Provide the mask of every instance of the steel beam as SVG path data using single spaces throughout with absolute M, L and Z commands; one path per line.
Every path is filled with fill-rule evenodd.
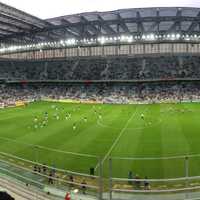
M 194 31 L 194 30 L 200 23 L 200 11 L 197 16 L 195 21 L 192 22 L 187 31 L 190 33 Z
M 127 26 L 120 14 L 119 12 L 117 15 L 119 23 L 119 24 L 124 31 L 124 32 L 129 33 L 130 33 L 130 31 Z
M 116 34 L 116 32 L 110 27 L 111 26 L 107 24 L 107 20 L 106 22 L 99 14 L 98 17 L 98 21 L 99 19 L 98 24 L 100 24 L 100 25 L 107 33 L 108 34 Z M 118 23 L 118 20 L 117 21 Z

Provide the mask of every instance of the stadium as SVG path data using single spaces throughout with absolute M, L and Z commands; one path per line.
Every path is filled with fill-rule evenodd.
M 200 199 L 200 150 L 199 146 L 200 138 L 200 119 L 200 8 L 182 7 L 161 7 L 124 9 L 104 12 L 90 12 L 62 16 L 44 20 L 0 2 L 0 187 L 13 195 L 17 195 L 16 200 L 23 199 L 59 200 L 63 199 L 84 200 L 98 200 L 169 199 Z

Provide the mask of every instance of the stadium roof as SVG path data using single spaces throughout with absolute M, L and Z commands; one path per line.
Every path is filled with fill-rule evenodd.
M 89 38 L 101 36 L 111 36 L 123 34 L 136 34 L 157 33 L 161 34 L 176 33 L 186 33 L 188 34 L 200 31 L 200 8 L 178 8 L 174 7 L 164 8 L 141 8 L 127 9 L 105 12 L 93 12 L 69 15 L 43 20 L 7 5 L 0 3 L 0 37 L 1 43 L 18 44 L 16 43 L 24 44 L 33 42 L 52 41 L 56 41 L 61 39 L 74 38 L 80 39 L 83 38 Z
M 10 35 L 14 42 L 15 41 L 16 41 L 15 35 L 17 34 L 24 33 L 22 34 L 30 33 L 32 30 L 37 29 L 41 29 L 50 25 L 49 23 L 45 21 L 33 16 L 15 8 L 9 6 L 0 2 L 0 36 L 1 40 L 6 37 Z

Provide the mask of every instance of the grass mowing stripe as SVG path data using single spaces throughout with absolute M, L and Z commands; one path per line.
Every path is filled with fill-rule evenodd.
M 103 167 L 104 175 L 107 178 L 108 170 L 108 160 L 110 156 L 121 157 L 121 161 L 113 161 L 115 166 L 114 172 L 120 177 L 127 177 L 127 173 L 131 170 L 135 173 L 138 173 L 142 177 L 146 176 L 160 178 L 179 177 L 184 174 L 184 162 L 185 154 L 188 154 L 189 160 L 190 176 L 199 175 L 200 152 L 199 147 L 199 136 L 200 125 L 199 121 L 200 111 L 200 103 L 183 103 L 181 104 L 166 104 L 138 105 L 136 114 L 125 130 L 105 162 Z M 79 105 L 62 103 L 50 103 L 38 102 L 25 107 L 0 110 L 0 136 L 36 146 L 40 146 L 72 152 L 95 155 L 103 158 L 111 147 L 127 122 L 136 109 L 134 105 L 94 105 L 95 110 L 103 116 L 101 121 L 98 116 L 89 111 L 92 106 L 83 104 Z M 67 169 L 73 171 L 88 173 L 89 169 L 96 166 L 98 161 L 92 158 L 77 158 L 77 156 L 55 152 L 50 153 L 49 150 L 41 150 L 37 151 L 24 145 L 4 140 L 0 138 L 0 151 L 9 153 L 27 159 L 39 159 L 39 162 L 44 163 L 50 166 L 54 164 L 59 168 Z M 46 110 L 49 115 L 48 126 L 34 130 L 34 117 L 37 116 L 40 124 L 43 119 Z M 140 114 L 144 111 L 146 107 L 148 111 L 145 115 L 145 120 L 141 120 Z M 65 115 L 72 112 L 72 117 L 69 121 L 65 119 Z M 55 112 L 61 117 L 58 121 L 54 119 Z M 73 130 L 73 122 L 77 124 L 77 130 Z M 83 115 L 88 118 L 87 123 L 82 119 Z M 51 106 L 55 106 L 59 109 L 57 110 Z M 140 161 L 136 158 L 143 159 L 145 160 Z M 137 160 L 132 163 L 131 159 Z M 157 173 L 160 171 L 165 173 Z
M 79 153 L 67 151 L 65 151 L 57 149 L 46 147 L 38 145 L 30 144 L 31 143 L 26 143 L 15 140 L 8 138 L 4 137 L 0 137 L 0 139 L 7 141 L 12 141 L 10 142 L 21 144 L 34 148 L 38 148 L 43 149 L 54 152 L 62 153 L 67 154 L 71 154 L 73 155 L 87 157 L 96 158 L 96 156 L 94 155 Z
M 104 157 L 102 161 L 102 165 L 103 164 L 110 154 L 115 147 L 118 142 L 126 129 L 129 124 L 129 123 L 135 115 L 137 111 L 137 106 L 135 110 L 135 111 L 128 120 L 123 128 L 120 132 L 118 136 L 115 140 L 111 147 L 108 151 Z M 98 163 L 95 168 L 95 172 L 99 166 L 99 163 Z

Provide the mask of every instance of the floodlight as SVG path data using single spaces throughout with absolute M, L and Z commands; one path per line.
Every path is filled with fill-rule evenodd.
M 129 43 L 133 42 L 133 36 L 129 36 L 127 40 Z
M 144 35 L 142 35 L 142 39 L 145 40 L 146 38 L 146 36 Z
M 181 35 L 179 33 L 177 34 L 176 35 L 176 39 L 180 39 Z
M 98 39 L 98 43 L 99 42 L 102 44 L 106 43 L 105 42 L 105 37 L 99 37 Z

